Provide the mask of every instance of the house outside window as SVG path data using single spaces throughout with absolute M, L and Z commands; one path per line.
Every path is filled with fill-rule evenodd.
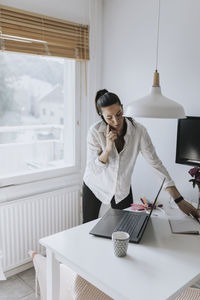
M 74 89 L 75 75 L 75 61 L 61 58 L 23 54 L 8 52 L 2 52 L 0 55 L 0 89 L 1 93 L 0 108 L 0 178 L 16 175 L 25 174 L 29 174 L 33 171 L 42 171 L 62 167 L 73 166 L 75 163 L 74 145 L 75 141 L 75 101 L 74 97 L 75 93 Z M 68 141 L 67 150 L 65 141 L 67 136 Z

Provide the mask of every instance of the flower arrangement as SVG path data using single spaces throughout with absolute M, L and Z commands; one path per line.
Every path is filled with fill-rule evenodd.
M 194 188 L 196 184 L 197 185 L 199 189 L 200 192 L 200 167 L 195 167 L 191 169 L 190 169 L 188 173 L 193 177 L 195 178 L 188 180 L 191 182 L 192 182 Z

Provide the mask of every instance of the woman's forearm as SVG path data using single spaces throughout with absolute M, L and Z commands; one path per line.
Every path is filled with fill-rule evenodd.
M 174 201 L 176 199 L 180 201 L 177 201 L 179 202 L 175 201 L 181 211 L 185 213 L 187 215 L 192 215 L 197 218 L 200 218 L 200 215 L 196 208 L 194 207 L 188 202 L 181 197 L 181 195 L 175 186 L 170 186 L 172 187 L 167 187 L 166 189 L 169 193 L 171 197 L 173 197 Z M 178 199 L 179 198 L 181 199 Z
M 108 161 L 109 154 L 110 152 L 105 149 L 99 156 L 98 158 L 100 162 L 105 163 Z
M 167 191 L 173 199 L 176 199 L 180 197 L 181 195 L 177 189 L 176 186 L 171 186 L 166 188 Z

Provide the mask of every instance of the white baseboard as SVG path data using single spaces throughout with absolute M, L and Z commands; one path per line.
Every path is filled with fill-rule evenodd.
M 5 272 L 4 273 L 6 277 L 7 278 L 17 274 L 24 271 L 29 269 L 33 267 L 33 263 L 32 261 L 27 263 L 12 269 Z
M 6 280 L 5 274 L 4 274 L 2 270 L 0 270 L 0 281 Z

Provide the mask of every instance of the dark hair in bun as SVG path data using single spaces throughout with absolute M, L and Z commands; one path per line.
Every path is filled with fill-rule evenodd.
M 99 115 L 101 115 L 101 109 L 102 107 L 106 107 L 115 104 L 120 104 L 118 105 L 122 106 L 121 102 L 119 98 L 116 94 L 109 92 L 105 89 L 103 89 L 98 91 L 97 91 L 95 99 L 95 104 L 96 110 Z

